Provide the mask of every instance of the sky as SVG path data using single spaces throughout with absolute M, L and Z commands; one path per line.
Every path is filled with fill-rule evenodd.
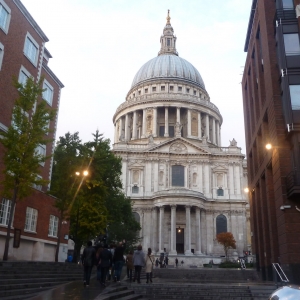
M 246 55 L 243 51 L 244 47 L 252 0 L 228 0 L 218 1 L 196 0 L 50 0 L 21 0 L 50 41 L 45 45 L 53 57 L 47 64 L 66 87 L 62 89 L 56 138 L 68 132 L 73 133 L 78 131 L 83 142 L 93 140 L 92 134 L 97 130 L 113 142 L 114 130 L 112 118 L 118 106 L 123 103 L 135 75 L 143 64 L 155 57 L 160 49 L 160 37 L 166 22 L 167 10 L 170 9 L 171 23 L 177 38 L 177 50 L 180 56 L 194 65 L 200 72 L 211 100 L 219 109 L 223 118 L 221 133 L 223 147 L 229 146 L 229 140 L 235 139 L 245 154 L 245 142 L 241 82 Z

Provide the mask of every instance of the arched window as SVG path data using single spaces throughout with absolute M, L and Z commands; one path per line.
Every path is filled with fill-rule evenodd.
M 175 166 L 172 166 L 172 186 L 180 186 L 184 187 L 184 166 L 177 165 L 173 165 Z
M 140 223 L 140 216 L 137 212 L 133 212 L 133 214 L 135 221 L 138 221 L 136 222 Z
M 217 191 L 217 196 L 224 196 L 224 190 L 221 188 L 220 187 Z
M 219 215 L 218 217 L 217 215 L 216 222 L 216 234 L 222 233 L 223 232 L 227 232 L 227 218 L 223 215 Z

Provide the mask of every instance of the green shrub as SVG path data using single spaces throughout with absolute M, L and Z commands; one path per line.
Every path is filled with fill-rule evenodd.
M 219 268 L 240 268 L 240 264 L 238 263 L 228 261 L 226 262 L 222 262 L 219 266 Z

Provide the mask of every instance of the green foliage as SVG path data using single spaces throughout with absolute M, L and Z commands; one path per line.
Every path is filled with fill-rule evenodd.
M 133 241 L 137 240 L 137 232 L 140 228 L 138 223 L 133 219 L 131 200 L 126 198 L 122 190 L 122 184 L 120 179 L 121 171 L 121 159 L 115 156 L 110 149 L 110 141 L 101 135 L 98 130 L 93 135 L 93 141 L 82 144 L 77 133 L 73 134 L 67 133 L 64 137 L 60 137 L 55 150 L 53 171 L 52 176 L 51 192 L 58 198 L 56 206 L 69 216 L 70 224 L 70 237 L 74 240 L 77 252 L 86 241 L 105 233 L 108 227 L 111 240 L 120 240 Z M 84 176 L 74 177 L 76 170 L 81 172 L 88 169 L 88 176 Z
M 5 150 L 4 157 L 4 163 L 5 167 L 4 172 L 5 177 L 3 182 L 4 190 L 4 196 L 11 198 L 13 194 L 13 190 L 17 187 L 17 193 L 16 197 L 19 199 L 23 198 L 31 193 L 33 184 L 38 185 L 45 185 L 47 181 L 36 177 L 39 173 L 41 163 L 45 162 L 48 157 L 37 155 L 36 149 L 40 144 L 44 145 L 52 141 L 46 136 L 50 131 L 48 127 L 48 122 L 54 119 L 56 112 L 54 109 L 49 109 L 44 101 L 38 101 L 43 91 L 41 87 L 43 78 L 36 84 L 31 77 L 29 78 L 24 86 L 15 80 L 14 85 L 18 90 L 18 97 L 15 101 L 15 105 L 12 114 L 12 123 L 7 132 L 3 132 L 0 141 L 4 146 Z
M 222 262 L 219 266 L 219 268 L 240 268 L 240 263 L 227 261 L 226 262 Z

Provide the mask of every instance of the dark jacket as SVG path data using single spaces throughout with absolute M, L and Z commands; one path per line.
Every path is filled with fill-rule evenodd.
M 101 252 L 99 256 L 100 262 L 100 267 L 102 268 L 106 267 L 110 267 L 112 264 L 112 255 L 110 251 L 106 248 L 104 248 Z
M 145 255 L 143 251 L 141 250 L 136 250 L 134 253 L 133 258 L 133 262 L 134 266 L 142 266 L 142 268 L 145 264 Z
M 124 261 L 124 255 L 125 245 L 121 246 L 117 246 L 114 253 L 113 260 L 115 262 L 120 261 Z
M 86 247 L 83 252 L 82 258 L 82 262 L 84 266 L 88 266 L 90 267 L 94 265 L 96 261 L 96 251 L 94 247 L 90 246 L 91 247 Z

